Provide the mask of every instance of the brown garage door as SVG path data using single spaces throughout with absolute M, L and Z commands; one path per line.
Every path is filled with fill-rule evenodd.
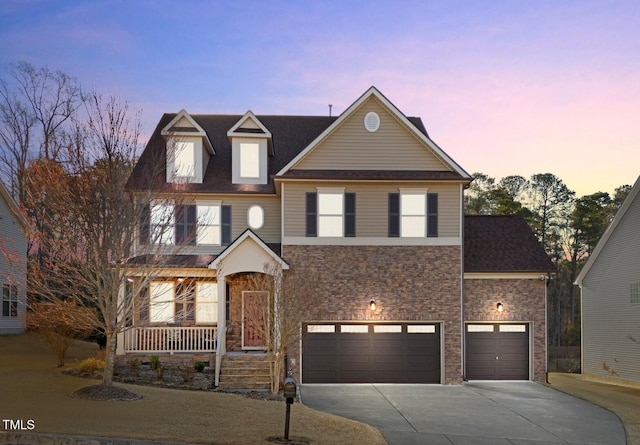
M 529 380 L 529 325 L 525 323 L 518 324 L 466 324 L 466 379 L 471 380 Z
M 440 352 L 440 328 L 438 324 L 391 323 L 383 324 L 311 323 L 303 326 L 302 378 L 304 383 L 441 383 Z

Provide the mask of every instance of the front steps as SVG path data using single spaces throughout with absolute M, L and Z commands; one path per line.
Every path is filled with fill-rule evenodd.
M 218 390 L 270 390 L 270 384 L 269 364 L 265 353 L 227 353 L 222 358 Z

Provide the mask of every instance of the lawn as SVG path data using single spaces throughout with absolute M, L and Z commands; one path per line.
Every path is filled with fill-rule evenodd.
M 96 436 L 211 444 L 267 444 L 267 438 L 284 436 L 285 403 L 280 402 L 256 400 L 233 394 L 180 390 L 117 384 L 143 396 L 142 400 L 127 402 L 101 402 L 70 397 L 71 392 L 98 382 L 63 374 L 49 349 L 35 336 L 27 334 L 18 336 L 0 336 L 0 381 L 2 385 L 0 396 L 0 419 L 32 420 L 35 427 L 30 433 Z M 293 404 L 291 414 L 290 438 L 306 438 L 311 444 L 386 444 L 385 440 L 378 430 L 361 423 L 313 410 L 301 404 Z M 97 347 L 92 343 L 75 342 L 67 356 L 67 366 L 76 366 L 82 359 L 95 355 Z

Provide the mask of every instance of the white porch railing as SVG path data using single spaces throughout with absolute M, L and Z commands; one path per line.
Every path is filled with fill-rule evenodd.
M 217 345 L 217 327 L 134 327 L 127 329 L 124 333 L 124 353 L 182 353 L 186 352 L 201 353 L 212 353 L 216 351 Z

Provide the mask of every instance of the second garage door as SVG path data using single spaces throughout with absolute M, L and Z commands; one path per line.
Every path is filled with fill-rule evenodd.
M 364 324 L 323 322 L 303 325 L 302 379 L 304 383 L 441 383 L 440 324 L 393 323 L 379 324 Z
M 471 324 L 466 324 L 466 379 L 471 380 L 529 380 L 529 325 L 525 323 L 507 324 Z

